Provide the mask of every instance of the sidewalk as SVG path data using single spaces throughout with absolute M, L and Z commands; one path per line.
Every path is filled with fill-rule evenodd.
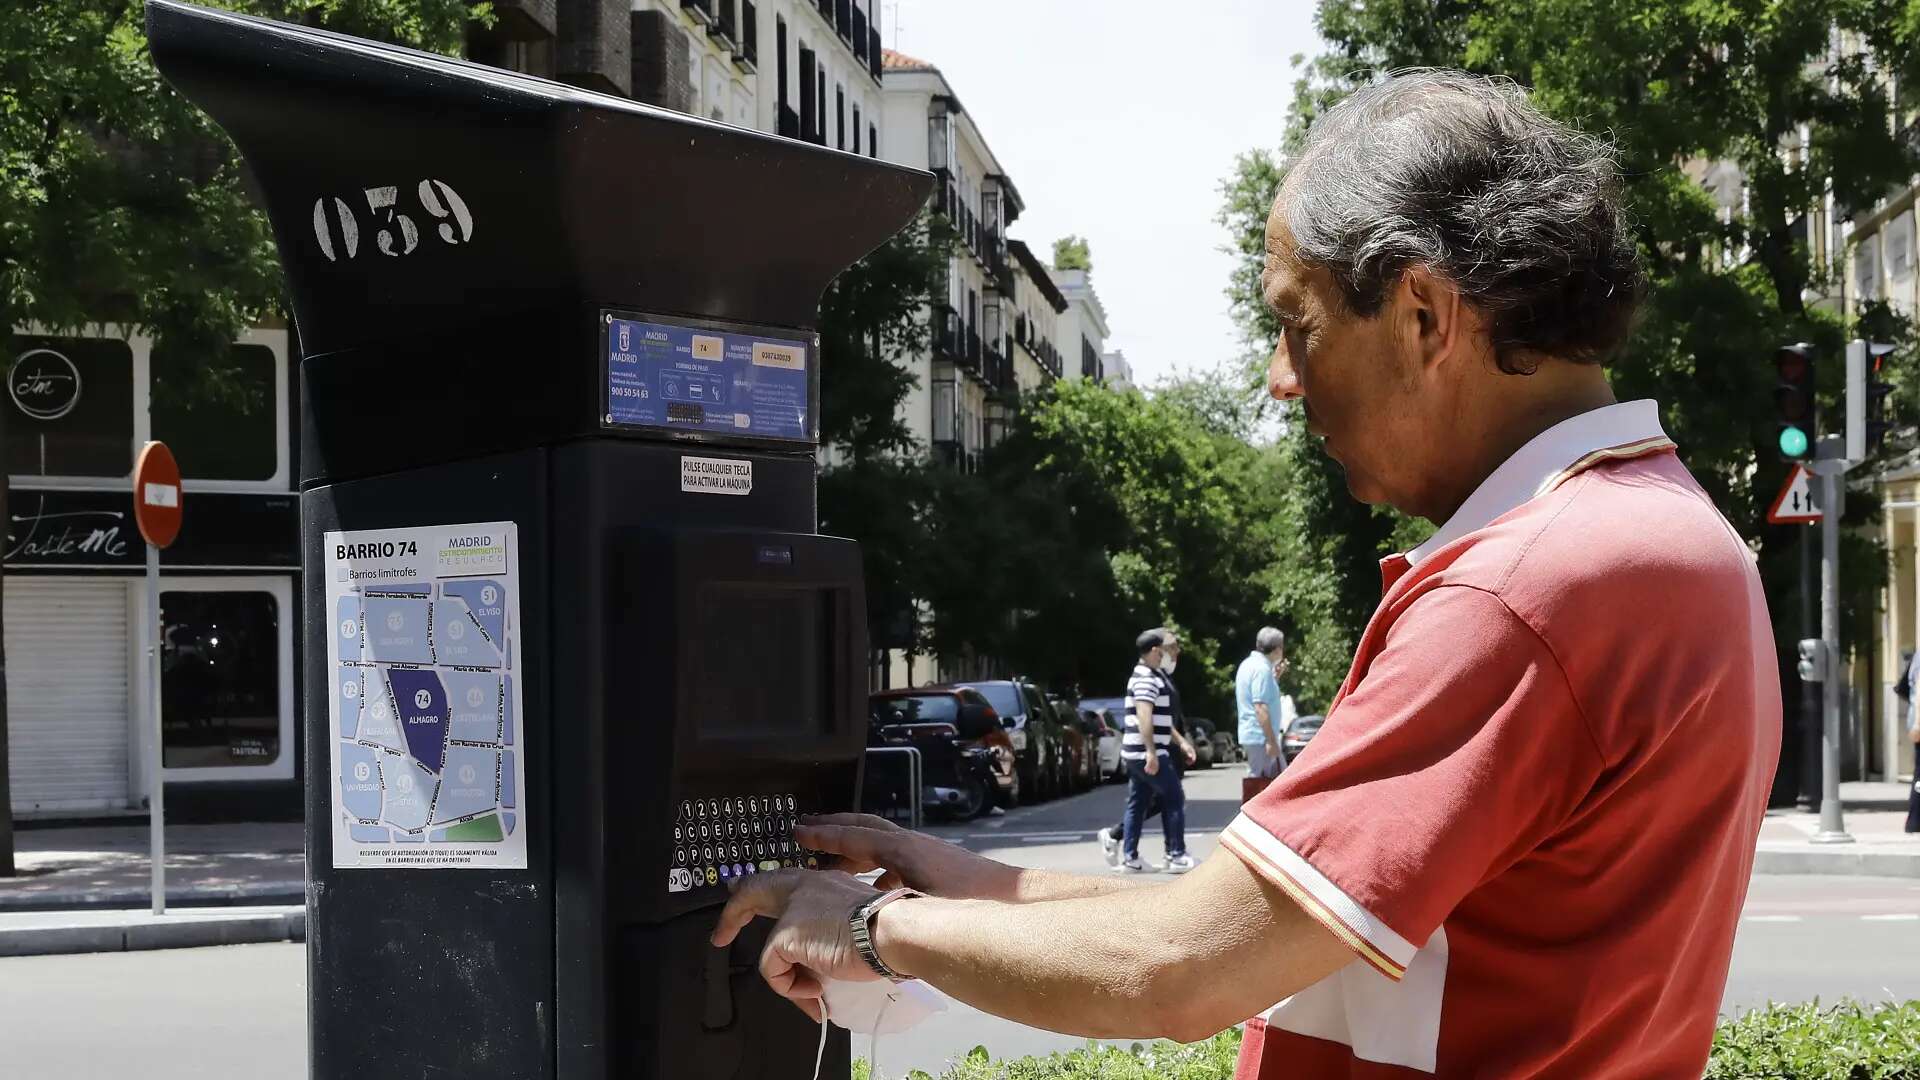
M 145 822 L 20 830 L 15 833 L 17 877 L 0 879 L 0 913 L 95 908 L 146 908 L 150 903 L 149 833 Z M 166 829 L 168 907 L 245 904 L 297 905 L 304 903 L 304 842 L 301 822 L 257 824 L 181 825 Z
M 1819 814 L 1791 809 L 1769 810 L 1761 831 L 1754 869 L 1756 874 L 1828 874 L 1920 878 L 1920 834 L 1903 833 L 1909 785 L 1903 783 L 1853 782 L 1841 784 L 1844 829 L 1854 842 L 1830 845 L 1810 842 L 1821 826 Z

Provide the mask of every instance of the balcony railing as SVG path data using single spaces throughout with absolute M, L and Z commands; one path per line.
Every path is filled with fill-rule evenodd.
M 735 60 L 750 70 L 756 70 L 758 61 L 758 30 L 757 9 L 752 0 L 741 0 L 741 19 L 739 45 L 735 55 Z
M 851 42 L 852 28 L 852 15 L 853 7 L 852 0 L 835 0 L 834 20 L 836 31 L 842 39 Z
M 856 6 L 852 11 L 852 29 L 850 41 L 855 57 L 864 64 L 868 59 L 869 38 L 866 14 Z
M 711 23 L 714 18 L 714 0 L 681 0 L 681 6 L 698 20 L 703 23 Z
M 882 80 L 883 70 L 883 50 L 880 30 L 877 18 L 869 28 L 868 51 L 867 58 L 871 75 L 876 82 Z

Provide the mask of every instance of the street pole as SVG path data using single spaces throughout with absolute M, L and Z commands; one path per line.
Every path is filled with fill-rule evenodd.
M 1822 595 L 1822 637 L 1824 641 L 1824 702 L 1821 745 L 1822 776 L 1819 832 L 1812 838 L 1814 843 L 1850 843 L 1854 839 L 1845 831 L 1839 790 L 1841 689 L 1840 666 L 1839 529 L 1843 478 L 1847 463 L 1842 439 L 1830 435 L 1819 440 L 1817 460 L 1811 464 L 1821 483 Z
M 146 677 L 148 687 L 150 748 L 148 758 L 148 772 L 150 779 L 150 849 L 152 910 L 155 915 L 165 914 L 165 883 L 163 725 L 161 702 L 161 624 L 159 594 L 159 548 L 151 543 L 145 545 L 147 582 L 145 616 L 150 641 Z
M 1798 772 L 1796 779 L 1796 803 L 1801 809 L 1814 810 L 1818 805 L 1820 733 L 1823 725 L 1823 707 L 1821 683 L 1804 677 L 1801 681 L 1801 708 L 1795 736 L 1799 741 Z M 1815 530 L 1802 528 L 1800 537 L 1801 571 L 1800 582 L 1801 638 L 1810 639 L 1821 635 L 1815 602 L 1816 582 Z

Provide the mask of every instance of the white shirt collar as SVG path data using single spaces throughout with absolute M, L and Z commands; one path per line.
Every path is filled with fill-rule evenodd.
M 1405 554 L 1409 564 L 1416 565 L 1442 547 L 1484 526 L 1556 485 L 1567 474 L 1603 458 L 1630 456 L 1671 445 L 1660 424 L 1657 403 L 1649 398 L 1609 405 L 1570 417 L 1535 436 L 1492 472 L 1429 539 Z

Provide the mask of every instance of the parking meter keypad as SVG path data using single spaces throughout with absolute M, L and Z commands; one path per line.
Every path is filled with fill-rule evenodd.
M 822 865 L 820 853 L 803 848 L 792 837 L 799 813 L 797 801 L 792 794 L 715 797 L 683 800 L 679 805 L 673 831 L 673 852 L 668 881 L 690 882 L 691 888 L 720 887 L 733 878 L 784 868 L 817 868 Z

